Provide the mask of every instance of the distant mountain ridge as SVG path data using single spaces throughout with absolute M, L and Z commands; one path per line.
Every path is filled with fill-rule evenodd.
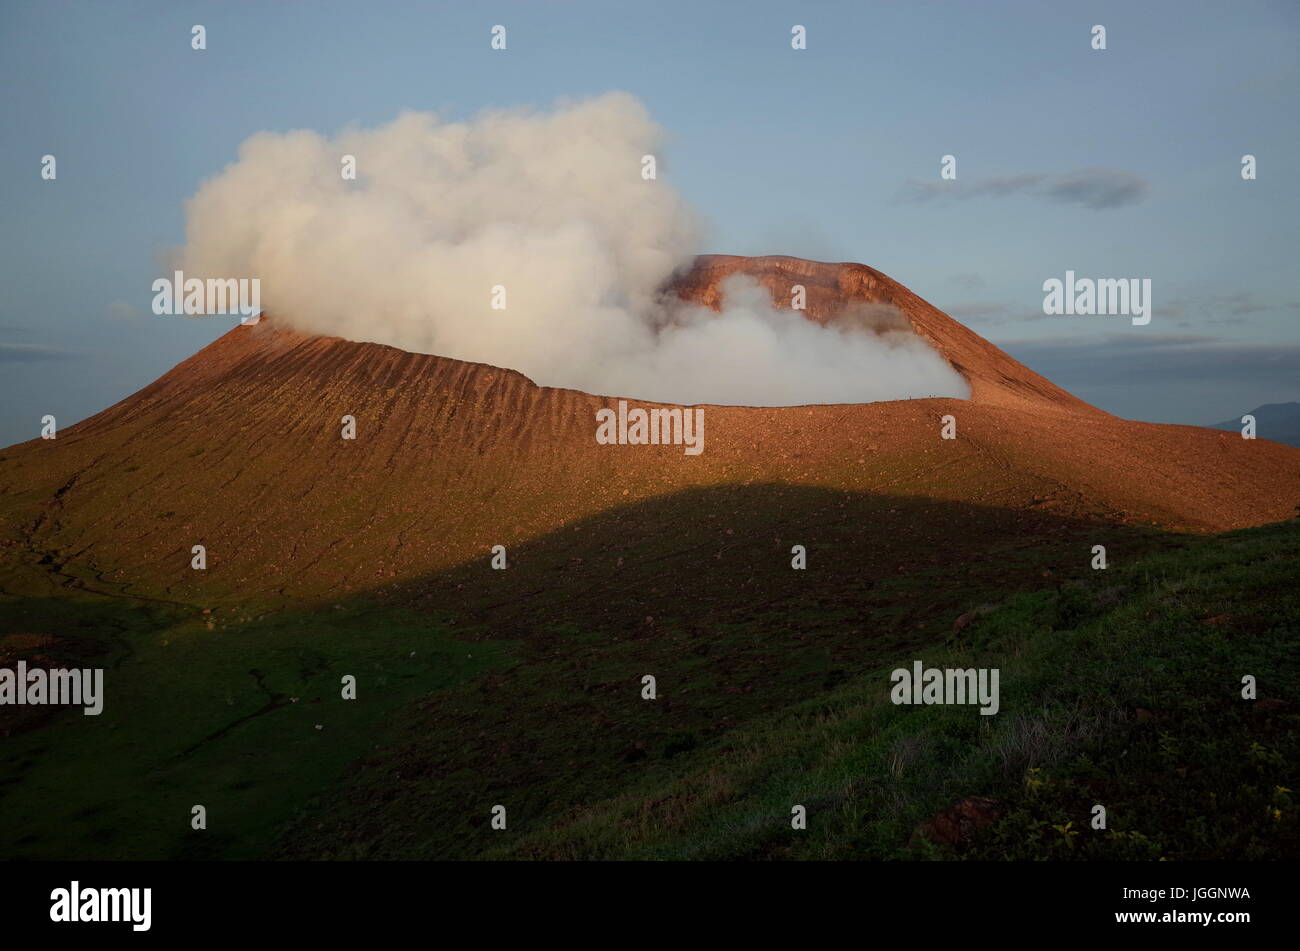
M 1300 447 L 1300 402 L 1293 401 L 1285 403 L 1264 404 L 1244 414 L 1254 416 L 1256 423 L 1256 436 L 1261 439 L 1266 439 L 1292 446 Z M 1240 432 L 1242 424 L 1240 416 L 1236 419 L 1213 424 L 1207 428 L 1229 431 Z

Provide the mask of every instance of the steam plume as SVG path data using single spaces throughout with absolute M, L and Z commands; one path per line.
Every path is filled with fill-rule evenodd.
M 911 330 L 854 327 L 850 322 L 824 327 L 773 307 L 769 295 L 748 279 L 727 282 L 723 313 L 663 300 L 662 284 L 697 253 L 702 228 L 696 215 L 664 181 L 642 179 L 642 155 L 660 156 L 661 133 L 635 98 L 618 92 L 546 112 L 491 111 L 468 122 L 441 122 L 434 114 L 408 113 L 375 130 L 349 130 L 331 139 L 309 131 L 253 135 L 241 147 L 238 161 L 201 186 L 187 206 L 187 242 L 175 262 L 191 277 L 259 277 L 266 312 L 306 331 L 516 369 L 540 384 L 664 402 L 766 405 L 870 401 L 934 395 L 967 396 L 966 382 Z M 340 176 L 344 155 L 356 156 L 356 181 Z M 505 309 L 491 308 L 493 287 L 505 287 Z

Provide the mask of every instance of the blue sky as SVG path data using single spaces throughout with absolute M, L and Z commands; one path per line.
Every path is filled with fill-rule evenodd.
M 184 199 L 235 158 L 240 142 L 257 131 L 375 126 L 410 108 L 464 118 L 488 106 L 538 105 L 620 89 L 638 96 L 670 135 L 661 171 L 713 225 L 707 251 L 860 261 L 880 269 L 1076 394 L 1123 417 L 1210 424 L 1265 403 L 1300 399 L 1299 189 L 1293 164 L 1300 151 L 1300 3 L 1121 3 L 575 2 L 516 3 L 7 3 L 0 7 L 0 210 L 4 223 L 0 251 L 0 446 L 36 436 L 46 412 L 66 426 L 127 396 L 229 328 L 230 321 L 156 317 L 148 312 L 161 252 L 183 241 Z M 1042 282 L 1071 269 L 1081 276 L 1151 278 L 1155 308 L 1152 323 L 1042 316 Z M 936 183 L 944 154 L 957 156 L 957 194 L 917 201 L 917 183 Z M 1099 190 L 1051 189 L 1064 178 L 1088 169 Z M 508 50 L 489 49 L 489 30 L 498 22 L 508 29 Z M 1242 181 L 1239 161 L 1246 152 L 1258 157 L 1258 180 Z M 790 49 L 791 25 L 807 27 L 808 49 Z M 41 156 L 58 158 L 57 180 L 40 179 Z M 207 51 L 190 49 L 190 27 L 207 28 Z M 1089 46 L 1094 23 L 1107 29 L 1106 51 Z M 1136 183 L 1128 192 L 1106 192 L 1112 180 Z

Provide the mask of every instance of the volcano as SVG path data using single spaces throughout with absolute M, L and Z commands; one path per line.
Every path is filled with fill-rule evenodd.
M 538 386 L 512 370 L 296 332 L 275 318 L 235 328 L 140 392 L 81 424 L 0 452 L 0 663 L 106 669 L 102 716 L 26 706 L 1 709 L 3 811 L 25 820 L 0 826 L 0 853 L 27 858 L 331 858 L 892 857 L 941 806 L 976 792 L 1012 802 L 1026 787 L 1019 751 L 1042 755 L 1041 737 L 1109 736 L 1107 775 L 1124 778 L 1132 761 L 1159 763 L 1166 730 L 1182 725 L 1245 750 L 1259 728 L 1236 693 L 1241 669 L 1285 695 L 1294 581 L 1298 449 L 1221 431 L 1123 421 L 1076 399 L 871 267 L 710 255 L 665 290 L 716 308 L 725 278 L 743 271 L 786 302 L 795 282 L 806 287 L 806 318 L 826 322 L 851 304 L 890 304 L 968 381 L 971 398 L 787 407 L 704 406 L 703 452 L 672 444 L 598 444 L 596 421 L 624 398 Z M 889 670 L 935 667 L 964 643 L 976 645 L 946 666 L 999 669 L 1003 692 L 997 717 L 959 707 L 889 704 Z M 1179 855 L 1199 856 L 1205 786 L 1191 785 L 1166 834 L 1198 830 Z M 1215 752 L 1203 766 L 1155 783 L 1177 791 L 1238 761 Z M 1154 786 L 1143 771 L 1107 794 L 1126 815 Z M 1281 771 L 1226 775 L 1221 790 L 1295 784 Z M 824 833 L 791 832 L 786 798 L 795 791 Z M 1165 710 L 1155 730 L 1125 731 L 1116 710 Z M 1275 822 L 1261 805 L 1252 838 L 1274 842 Z M 213 830 L 191 831 L 193 803 L 211 809 Z M 1203 721 L 1210 695 L 1237 720 Z M 509 833 L 488 822 L 495 809 L 509 810 Z M 961 711 L 998 724 L 974 730 Z
M 1124 421 L 1095 408 L 1046 380 L 890 278 L 863 264 L 709 255 L 674 280 L 669 292 L 717 308 L 723 278 L 743 271 L 788 303 L 791 284 L 807 287 L 807 318 L 824 322 L 850 302 L 889 303 L 969 382 L 970 398 L 768 408 L 709 406 L 707 452 L 689 457 L 673 446 L 607 446 L 593 440 L 596 413 L 618 397 L 541 387 L 513 370 L 296 332 L 272 319 L 237 327 L 139 392 L 50 440 L 34 440 L 4 450 L 0 465 L 6 558 L 40 563 L 65 583 L 195 604 L 257 596 L 305 598 L 363 591 L 487 559 L 493 546 L 512 547 L 601 513 L 687 490 L 769 485 L 872 494 L 873 498 L 955 503 L 1104 524 L 1143 525 L 1184 532 L 1213 532 L 1277 521 L 1295 514 L 1300 450 L 1203 428 Z M 190 569 L 194 545 L 206 547 L 207 571 Z M 956 418 L 957 439 L 940 439 L 941 419 Z M 339 438 L 344 415 L 356 418 L 356 439 Z

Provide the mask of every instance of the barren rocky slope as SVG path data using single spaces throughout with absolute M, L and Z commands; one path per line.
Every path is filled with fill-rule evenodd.
M 518 372 L 369 344 L 303 336 L 268 321 L 233 330 L 143 390 L 50 441 L 35 440 L 0 451 L 0 530 L 6 558 L 44 560 L 50 570 L 135 594 L 208 602 L 252 595 L 326 598 L 448 569 L 592 515 L 693 487 L 774 483 L 909 497 L 1194 531 L 1216 531 L 1277 521 L 1293 515 L 1300 496 L 1300 449 L 1206 429 L 1122 421 L 1090 406 L 1047 381 L 889 278 L 863 265 L 814 263 L 791 258 L 706 256 L 675 287 L 683 297 L 716 304 L 720 280 L 736 270 L 751 273 L 785 302 L 792 282 L 806 284 L 809 317 L 823 320 L 851 300 L 893 303 L 971 383 L 971 398 L 783 408 L 708 407 L 704 454 L 688 457 L 679 446 L 602 446 L 595 443 L 595 415 L 611 398 L 536 386 Z M 197 543 L 207 547 L 208 571 L 191 571 L 190 550 Z M 938 438 L 943 414 L 958 418 L 958 439 Z M 356 441 L 339 438 L 344 414 L 357 420 Z

